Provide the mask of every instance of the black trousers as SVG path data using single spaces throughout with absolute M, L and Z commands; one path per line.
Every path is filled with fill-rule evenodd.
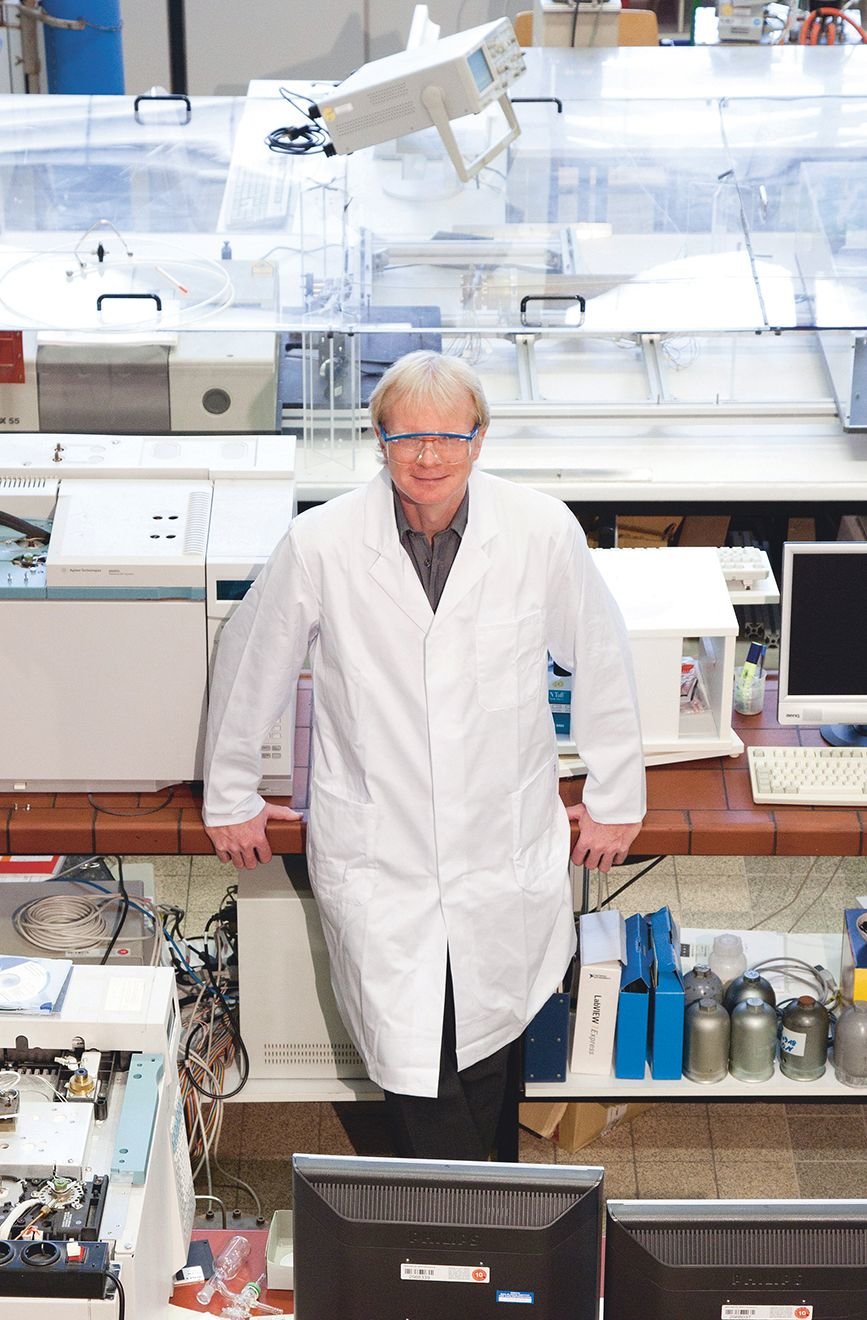
M 399 1157 L 462 1160 L 487 1160 L 492 1150 L 506 1091 L 510 1055 L 517 1042 L 504 1047 L 491 1056 L 459 1072 L 456 1058 L 454 997 L 450 968 L 447 963 L 444 1013 L 438 1093 L 436 1098 L 412 1096 L 385 1091 L 384 1097 L 396 1153 Z

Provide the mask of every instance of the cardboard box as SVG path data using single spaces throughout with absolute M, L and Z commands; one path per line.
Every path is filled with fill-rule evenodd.
M 519 1124 L 532 1132 L 544 1138 L 551 1138 L 555 1136 L 560 1122 L 569 1106 L 566 1101 L 524 1101 L 519 1106 Z
M 581 915 L 579 925 L 579 954 L 580 962 L 576 1011 L 570 1066 L 573 1072 L 594 1075 L 609 1075 L 612 1069 L 613 1051 L 622 968 L 626 957 L 625 930 L 622 915 L 616 910 Z
M 631 514 L 616 516 L 616 543 L 619 548 L 654 547 L 672 544 L 681 526 L 683 519 L 678 515 L 642 515 Z
M 615 1076 L 620 1078 L 644 1079 L 648 1052 L 648 1038 L 651 973 L 650 937 L 646 918 L 636 913 L 625 921 L 626 959 L 619 993 L 615 1045 Z
M 689 515 L 684 518 L 677 540 L 678 547 L 693 546 L 725 546 L 731 519 L 726 515 Z
M 684 990 L 680 964 L 680 941 L 677 926 L 668 908 L 664 906 L 648 916 L 651 945 L 650 1054 L 651 1073 L 654 1079 L 673 1080 L 682 1076 L 684 1029 Z
M 841 991 L 845 1002 L 867 1001 L 867 909 L 845 909 L 841 961 Z
M 621 1123 L 631 1121 L 640 1113 L 649 1107 L 647 1103 L 634 1103 L 614 1105 L 591 1103 L 571 1103 L 566 1106 L 566 1112 L 559 1122 L 556 1140 L 559 1147 L 565 1150 L 578 1150 L 610 1131 Z
M 544 1138 L 553 1138 L 558 1146 L 565 1150 L 577 1150 L 610 1131 L 622 1122 L 629 1122 L 648 1107 L 648 1103 L 634 1103 L 615 1105 L 606 1105 L 593 1102 L 525 1102 L 520 1105 L 519 1114 L 520 1125 Z

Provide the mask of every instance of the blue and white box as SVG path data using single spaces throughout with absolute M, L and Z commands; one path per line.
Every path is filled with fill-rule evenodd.
M 653 1079 L 672 1080 L 682 1076 L 684 1033 L 684 990 L 680 959 L 680 940 L 678 928 L 668 907 L 664 906 L 648 916 L 651 946 L 650 1045 L 649 1057 Z
M 626 962 L 622 977 L 619 996 L 615 1045 L 615 1075 L 619 1078 L 644 1079 L 648 1053 L 648 1037 L 651 984 L 651 958 L 649 929 L 646 917 L 636 913 L 625 920 Z
M 611 1074 L 621 975 L 626 956 L 625 929 L 621 913 L 615 909 L 601 912 L 582 914 L 579 925 L 579 952 L 580 962 L 575 1022 L 571 1058 L 571 1072 L 606 1076 Z

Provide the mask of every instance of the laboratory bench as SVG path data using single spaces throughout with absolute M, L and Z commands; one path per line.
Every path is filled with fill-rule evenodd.
M 867 813 L 864 809 L 792 806 L 755 806 L 751 796 L 746 752 L 734 757 L 715 757 L 647 769 L 648 812 L 633 848 L 636 855 L 755 856 L 864 856 L 867 851 Z M 0 852 L 21 855 L 53 853 L 151 855 L 208 855 L 214 851 L 201 822 L 201 786 L 185 784 L 156 793 L 0 793 Z M 782 729 L 776 719 L 776 676 L 769 676 L 762 715 L 733 717 L 733 728 L 745 745 L 820 745 L 819 729 Z M 273 821 L 268 831 L 274 853 L 296 854 L 304 851 L 306 830 L 302 822 Z M 581 801 L 583 778 L 561 780 L 560 795 L 568 806 Z M 274 798 L 275 802 L 291 805 L 291 799 Z

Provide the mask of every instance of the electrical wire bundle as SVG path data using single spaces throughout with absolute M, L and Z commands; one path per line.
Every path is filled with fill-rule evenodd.
M 25 941 L 49 953 L 103 948 L 101 963 L 106 964 L 119 938 L 130 909 L 140 912 L 152 928 L 145 935 L 124 935 L 124 942 L 153 939 L 152 966 L 171 962 L 180 989 L 183 1029 L 178 1066 L 194 1178 L 204 1169 L 209 1196 L 200 1198 L 222 1204 L 213 1196 L 212 1167 L 251 1196 L 261 1219 L 261 1203 L 253 1188 L 221 1168 L 216 1159 L 222 1125 L 224 1101 L 240 1093 L 249 1075 L 249 1061 L 238 1023 L 236 886 L 229 887 L 218 911 L 208 919 L 201 943 L 183 935 L 184 909 L 129 896 L 125 885 L 122 859 L 118 856 L 118 893 L 83 873 L 105 865 L 102 855 L 79 858 L 52 878 L 98 890 L 98 899 L 73 893 L 48 895 L 23 904 L 13 914 L 13 927 Z M 9 1090 L 21 1083 L 45 1085 L 64 1101 L 44 1077 L 0 1072 L 0 1090 Z M 232 1091 L 223 1090 L 228 1068 L 237 1060 L 241 1079 Z M 115 906 L 119 908 L 113 923 L 108 915 Z
M 213 1170 L 218 1171 L 224 1180 L 248 1192 L 256 1206 L 257 1217 L 261 1220 L 261 1204 L 255 1190 L 242 1180 L 227 1172 L 218 1162 L 217 1155 L 224 1113 L 224 1102 L 242 1091 L 249 1073 L 249 1060 L 237 1021 L 238 1001 L 236 942 L 237 938 L 236 886 L 230 886 L 218 911 L 207 921 L 201 948 L 196 948 L 191 938 L 186 939 L 187 947 L 199 957 L 206 980 L 199 980 L 198 992 L 182 999 L 184 1031 L 182 1036 L 180 1081 L 194 1180 L 204 1171 L 208 1195 L 200 1199 L 220 1202 L 213 1195 Z M 231 1091 L 223 1090 L 227 1069 L 237 1058 L 241 1080 Z
M 335 151 L 331 143 L 330 135 L 324 125 L 311 120 L 308 111 L 298 102 L 306 102 L 311 108 L 316 104 L 312 99 L 298 92 L 293 92 L 282 86 L 279 93 L 294 109 L 306 117 L 302 125 L 278 127 L 268 134 L 265 141 L 270 150 L 279 153 L 291 155 L 319 154 L 334 155 Z
M 102 857 L 95 856 L 79 860 L 50 878 L 49 884 L 63 879 L 98 890 L 104 896 L 94 901 L 82 895 L 66 894 L 49 895 L 21 905 L 12 915 L 13 927 L 23 939 L 37 948 L 53 953 L 65 953 L 70 949 L 81 951 L 103 948 L 100 964 L 105 966 L 115 947 L 131 908 L 141 913 L 150 922 L 152 929 L 143 935 L 125 935 L 125 942 L 139 942 L 153 938 L 150 965 L 159 965 L 162 961 L 164 937 L 163 920 L 159 906 L 145 898 L 131 899 L 125 887 L 122 858 L 116 857 L 118 869 L 118 893 L 112 893 L 102 884 L 83 876 L 81 872 L 103 861 Z M 106 922 L 103 913 L 116 904 L 120 907 L 113 925 Z

